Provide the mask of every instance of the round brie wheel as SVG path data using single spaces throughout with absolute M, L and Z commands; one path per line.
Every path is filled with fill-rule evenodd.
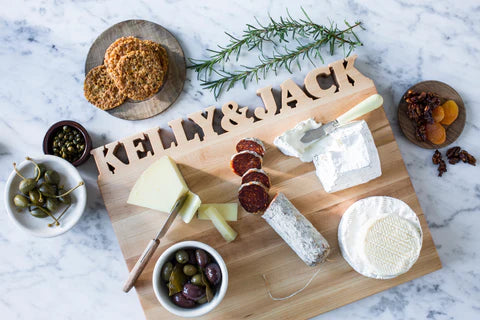
M 339 224 L 338 235 L 339 244 L 342 255 L 354 270 L 367 277 L 378 279 L 390 279 L 398 276 L 408 271 L 418 259 L 423 241 L 423 233 L 417 215 L 406 203 L 398 199 L 382 196 L 363 198 L 351 205 L 344 214 Z

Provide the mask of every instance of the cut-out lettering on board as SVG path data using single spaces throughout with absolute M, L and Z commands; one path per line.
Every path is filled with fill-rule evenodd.
M 279 115 L 287 114 L 311 105 L 314 101 L 340 93 L 348 92 L 359 83 L 370 80 L 359 72 L 354 66 L 357 56 L 354 55 L 322 67 L 317 68 L 309 72 L 306 76 L 302 87 L 289 78 L 280 85 L 280 102 L 275 101 L 272 85 L 257 90 L 257 94 L 265 106 L 254 108 L 253 116 L 248 114 L 248 107 L 241 107 L 234 101 L 227 102 L 219 110 L 214 106 L 189 114 L 186 119 L 175 119 L 167 122 L 173 135 L 175 141 L 165 146 L 160 133 L 163 130 L 170 130 L 157 127 L 92 150 L 100 175 L 113 175 L 127 167 L 139 161 L 163 154 L 170 148 L 180 148 L 216 139 L 219 135 L 227 133 L 262 120 L 271 119 Z M 222 131 L 215 130 L 214 121 L 216 112 L 221 113 L 220 124 Z M 197 131 L 190 135 L 191 139 L 187 137 L 185 125 L 193 124 Z M 322 86 L 319 80 L 327 80 L 328 84 Z M 120 149 L 122 156 L 116 155 Z

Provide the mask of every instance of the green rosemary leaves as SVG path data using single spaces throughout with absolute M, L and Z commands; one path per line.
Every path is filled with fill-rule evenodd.
M 332 56 L 337 48 L 343 49 L 344 56 L 348 56 L 358 46 L 363 45 L 354 31 L 356 27 L 363 29 L 362 23 L 358 21 L 352 24 L 345 21 L 346 28 L 341 29 L 332 21 L 329 26 L 315 24 L 302 7 L 305 18 L 297 20 L 291 17 L 287 9 L 287 17 L 280 17 L 278 21 L 271 18 L 267 25 L 263 25 L 256 19 L 257 25 L 247 24 L 246 29 L 241 37 L 237 38 L 226 32 L 229 37 L 229 43 L 225 46 L 218 46 L 218 50 L 207 50 L 211 53 L 209 59 L 202 60 L 196 59 L 189 59 L 191 65 L 187 66 L 196 71 L 203 87 L 213 91 L 216 100 L 223 91 L 227 91 L 240 81 L 245 88 L 247 83 L 265 77 L 268 72 L 272 71 L 276 73 L 281 67 L 292 73 L 292 65 L 296 64 L 301 69 L 300 60 L 308 59 L 315 66 L 314 60 L 319 59 L 323 64 L 324 62 L 320 49 L 328 46 L 328 51 Z M 223 65 L 233 57 L 238 61 L 241 51 L 244 50 L 251 51 L 256 48 L 259 52 L 259 64 L 252 66 L 241 65 L 240 70 L 226 71 Z M 273 44 L 273 52 L 269 55 L 264 52 L 263 44 L 267 42 Z M 291 41 L 295 41 L 296 45 L 293 49 L 286 46 Z

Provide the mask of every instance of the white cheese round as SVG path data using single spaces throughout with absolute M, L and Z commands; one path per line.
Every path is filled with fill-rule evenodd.
M 418 218 L 413 210 L 404 202 L 395 198 L 376 196 L 359 200 L 349 207 L 342 217 L 338 231 L 339 246 L 344 259 L 359 273 L 367 277 L 378 279 L 390 279 L 407 272 L 418 259 L 423 241 L 423 235 Z

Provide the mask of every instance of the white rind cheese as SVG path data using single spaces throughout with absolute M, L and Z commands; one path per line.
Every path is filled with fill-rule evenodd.
M 306 132 L 312 129 L 315 129 L 321 126 L 321 123 L 317 123 L 314 119 L 310 118 L 299 123 L 293 128 L 284 132 L 283 134 L 279 136 L 274 139 L 274 144 L 280 151 L 286 155 L 300 158 L 303 154 L 306 149 L 311 143 L 306 144 L 301 142 L 300 140 Z M 313 160 L 306 161 L 309 159 L 300 159 L 304 162 L 310 162 Z
M 338 231 L 339 247 L 344 258 L 354 270 L 367 277 L 378 279 L 388 279 L 396 277 L 408 271 L 418 259 L 423 241 L 423 235 L 419 220 L 414 211 L 403 201 L 389 197 L 369 197 L 358 201 L 348 208 L 341 220 Z
M 340 127 L 324 138 L 318 141 L 315 146 L 317 154 L 313 157 L 313 161 L 316 168 L 316 173 L 326 192 L 335 192 L 365 183 L 382 175 L 379 156 L 371 133 L 366 122 L 362 120 L 356 121 Z
M 323 263 L 327 257 L 330 251 L 330 247 L 326 239 L 320 233 L 293 205 L 286 197 L 283 193 L 278 193 L 272 201 L 262 217 L 267 221 L 267 222 L 277 233 L 295 252 L 307 265 L 314 266 L 319 263 Z

